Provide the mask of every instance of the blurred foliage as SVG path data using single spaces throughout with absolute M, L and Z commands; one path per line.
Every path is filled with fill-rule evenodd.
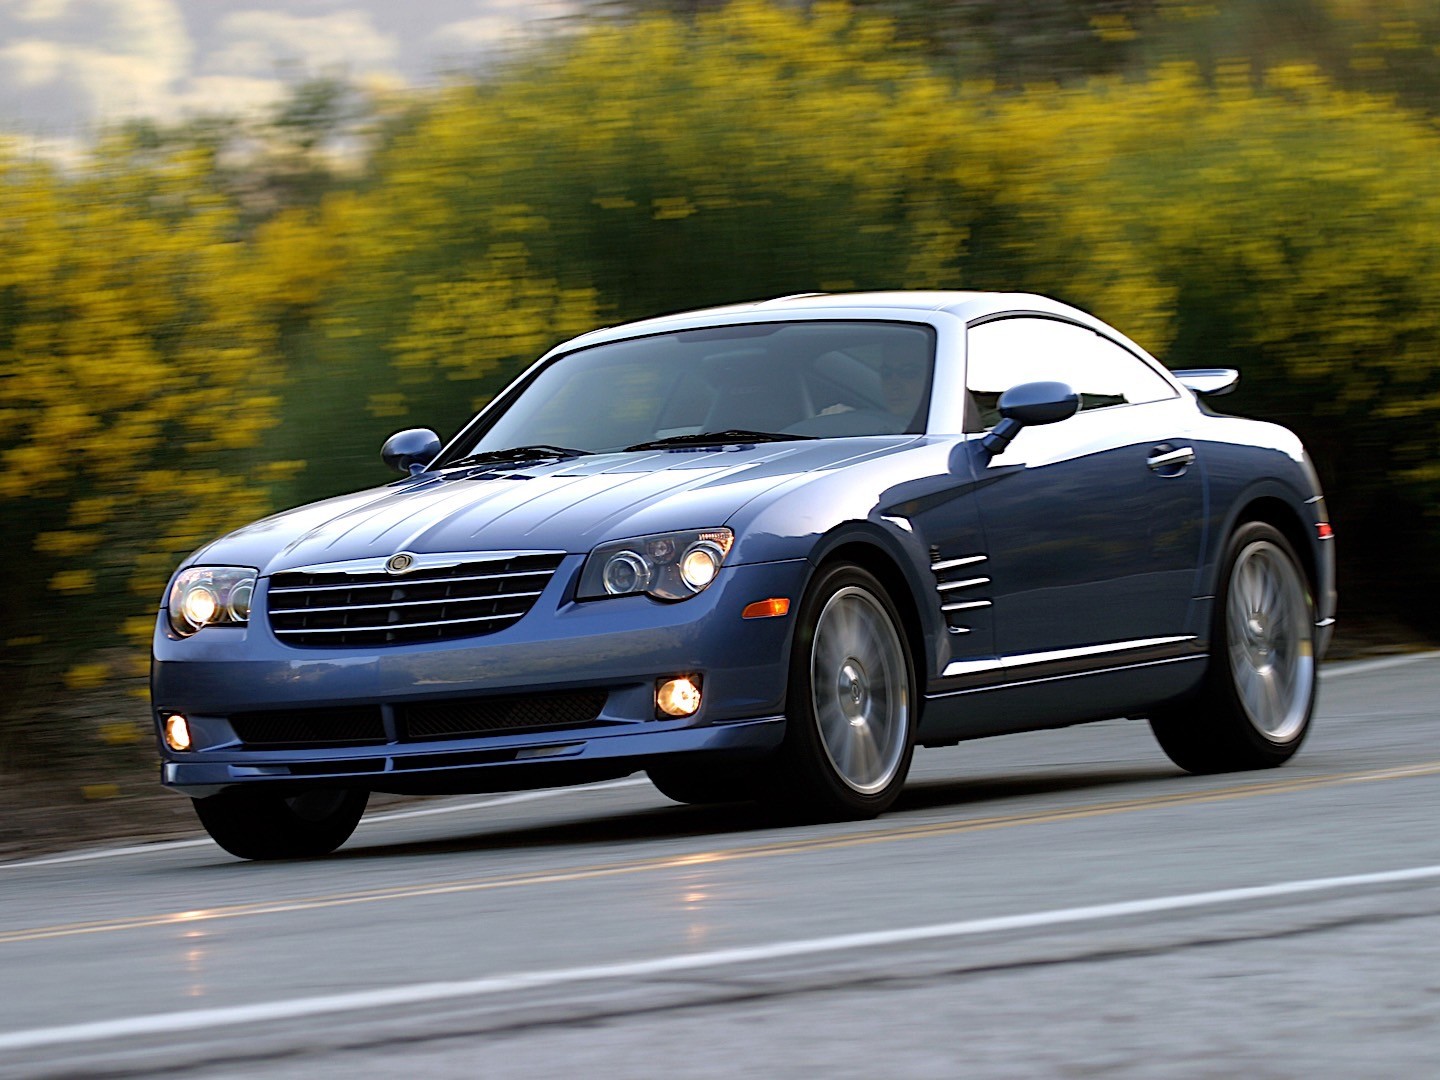
M 1418 600 L 1440 588 L 1434 521 L 1440 478 L 1433 459 L 1440 428 L 1440 198 L 1431 78 L 1437 27 L 1427 4 L 1294 0 L 1268 4 L 1092 3 L 741 3 L 633 4 L 508 57 L 484 78 L 367 102 L 336 84 L 304 84 L 269 122 L 208 120 L 172 130 L 137 124 L 104 142 L 86 167 L 63 173 L 13 152 L 0 155 L 0 502 L 19 571 L 0 580 L 6 671 L 33 670 L 35 693 L 49 692 L 57 663 L 81 689 L 105 681 L 99 649 L 123 629 L 143 642 L 170 566 L 201 541 L 267 508 L 386 480 L 375 451 L 389 431 L 423 423 L 447 434 L 545 347 L 592 326 L 692 306 L 812 290 L 912 287 L 1030 289 L 1074 302 L 1114 322 L 1175 366 L 1238 366 L 1244 387 L 1226 406 L 1298 428 L 1317 456 L 1341 536 L 1346 609 L 1421 614 Z
M 1430 0 L 999 0 L 851 0 L 857 10 L 889 19 L 903 38 L 963 77 L 986 80 L 1003 89 L 1046 83 L 1067 83 L 1099 75 L 1139 75 L 1163 63 L 1190 62 L 1205 76 L 1243 62 L 1258 74 L 1279 64 L 1310 63 L 1340 86 L 1391 95 L 1409 105 L 1440 112 L 1440 5 Z M 726 0 L 590 0 L 589 7 L 621 19 L 661 14 L 690 18 L 723 8 Z M 824 7 L 824 0 L 777 0 L 794 11 Z
M 176 555 L 266 508 L 265 479 L 282 475 L 287 465 L 254 454 L 266 429 L 274 425 L 284 367 L 275 346 L 277 314 L 292 303 L 283 266 L 264 239 L 238 244 L 233 211 L 206 188 L 207 156 L 194 150 L 153 151 L 125 138 L 101 145 L 85 173 L 71 177 L 11 155 L 0 156 L 0 491 L 13 558 L 10 572 L 0 577 L 0 633 L 12 691 L 16 665 L 81 644 L 105 644 L 112 625 L 150 610 Z
M 1154 15 L 1158 0 L 854 0 L 852 6 L 862 14 L 883 17 L 896 28 L 897 36 L 972 77 L 987 79 L 1000 86 L 1022 86 L 1029 83 L 1061 81 L 1116 71 L 1130 63 L 1137 25 Z M 690 17 L 725 7 L 724 0 L 599 0 L 599 7 L 621 18 L 661 13 Z M 826 5 L 811 0 L 792 0 L 784 6 L 806 12 Z

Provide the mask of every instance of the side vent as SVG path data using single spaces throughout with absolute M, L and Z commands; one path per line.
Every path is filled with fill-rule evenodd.
M 970 613 L 991 606 L 991 600 L 984 598 L 983 590 L 992 580 L 983 574 L 987 556 L 982 554 L 943 559 L 937 547 L 931 547 L 931 571 L 936 576 L 936 588 L 941 611 L 952 634 L 967 634 L 971 632 Z

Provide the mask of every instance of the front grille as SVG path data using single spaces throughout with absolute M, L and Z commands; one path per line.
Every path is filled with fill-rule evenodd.
M 380 707 L 368 706 L 296 709 L 232 714 L 229 718 L 231 725 L 240 741 L 249 746 L 282 747 L 365 745 L 385 743 L 386 736 Z
M 604 690 L 581 690 L 565 692 L 540 693 L 401 705 L 396 706 L 397 726 L 401 739 L 415 740 L 538 731 L 582 727 L 595 721 L 605 705 L 607 694 Z
M 271 629 L 284 644 L 302 646 L 366 646 L 442 640 L 491 634 L 511 626 L 528 612 L 564 558 L 562 554 L 530 554 L 486 559 L 481 557 L 451 566 L 418 569 L 400 576 L 383 572 L 291 571 L 274 574 L 267 595 Z

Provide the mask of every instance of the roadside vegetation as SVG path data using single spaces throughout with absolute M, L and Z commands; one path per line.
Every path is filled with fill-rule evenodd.
M 591 326 L 692 306 L 814 290 L 978 287 L 1042 292 L 1095 311 L 1174 366 L 1236 366 L 1244 381 L 1225 409 L 1279 420 L 1300 431 L 1315 454 L 1340 540 L 1343 627 L 1380 622 L 1439 636 L 1440 553 L 1434 509 L 1440 506 L 1440 133 L 1439 20 L 1430 4 L 1400 0 L 1105 3 L 738 3 L 607 4 L 472 79 L 372 100 L 329 81 L 301 84 L 283 110 L 264 121 L 206 120 L 176 130 L 137 125 L 110 133 L 83 167 L 61 169 L 0 142 L 0 492 L 10 563 L 0 582 L 0 765 L 8 772 L 127 742 L 144 758 L 146 642 L 169 569 L 204 540 L 278 507 L 386 480 L 376 451 L 390 431 L 423 424 L 447 434 L 545 347 Z M 1006 29 L 1021 8 L 1035 34 Z

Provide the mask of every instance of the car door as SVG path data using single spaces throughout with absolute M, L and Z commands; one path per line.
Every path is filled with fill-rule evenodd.
M 1021 383 L 1046 380 L 1064 382 L 1080 393 L 1081 410 L 1066 421 L 1024 428 L 1002 452 L 992 456 L 972 440 L 977 500 L 984 531 L 996 650 L 1010 675 L 1042 675 L 1045 669 L 1074 670 L 1183 651 L 1201 541 L 1204 489 L 1202 471 L 1186 436 L 1195 409 L 1146 359 L 1091 329 L 1059 319 L 1026 316 L 992 320 L 969 328 L 967 344 L 967 390 L 981 429 L 998 421 L 997 401 L 1003 391 Z

